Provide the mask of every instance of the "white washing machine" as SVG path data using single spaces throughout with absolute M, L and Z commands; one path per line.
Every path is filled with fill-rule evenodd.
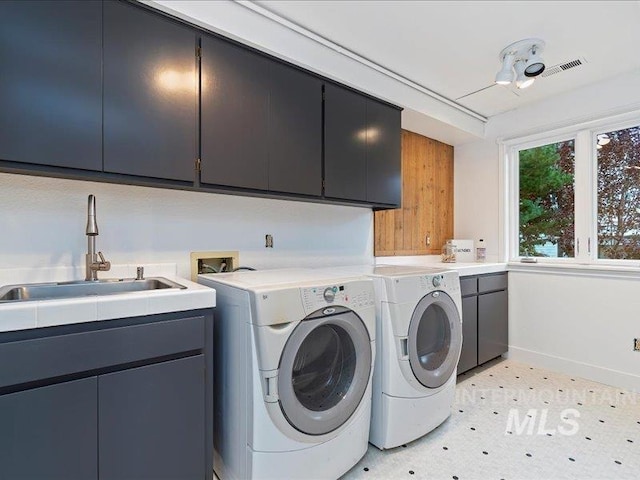
M 373 281 L 365 277 L 341 277 L 303 268 L 200 275 L 197 281 L 216 289 L 217 304 L 214 315 L 214 470 L 220 479 L 336 479 L 357 463 L 367 451 L 371 408 L 371 383 L 375 353 L 375 298 Z
M 331 268 L 331 272 L 367 275 L 375 280 L 376 302 L 377 349 L 373 385 L 372 418 L 370 441 L 380 449 L 394 448 L 421 437 L 434 429 L 450 416 L 455 394 L 456 372 L 462 345 L 462 325 L 461 321 L 462 303 L 458 272 L 441 268 L 383 265 L 371 266 L 341 267 Z

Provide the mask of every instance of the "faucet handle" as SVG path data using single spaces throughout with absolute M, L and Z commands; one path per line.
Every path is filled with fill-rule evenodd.
M 110 262 L 106 260 L 101 251 L 100 252 L 99 250 L 98 255 L 100 259 L 100 262 L 98 262 L 97 270 L 102 271 L 109 271 L 111 266 Z

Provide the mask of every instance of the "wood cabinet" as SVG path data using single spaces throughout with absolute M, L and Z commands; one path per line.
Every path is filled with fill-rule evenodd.
M 2 71 L 0 77 L 0 160 L 86 170 L 102 171 L 102 6 L 99 2 L 73 1 L 60 2 L 42 1 L 0 1 L 0 59 Z
M 164 17 L 125 2 L 106 0 L 104 4 L 104 172 L 194 182 L 197 156 L 197 112 L 196 35 L 194 30 Z
M 415 133 L 402 130 L 402 205 L 400 209 L 377 211 L 374 218 L 374 255 L 379 256 L 439 254 L 445 240 L 453 237 L 453 147 Z
M 325 141 L 324 145 L 325 153 L 324 165 L 325 173 L 325 183 L 324 192 L 326 197 L 361 201 L 399 206 L 401 197 L 400 125 L 400 110 L 372 99 L 343 87 L 327 83 L 325 87 Z
M 119 319 L 13 332 L 0 333 L 0 439 L 0 478 L 111 479 L 136 478 L 172 478 L 204 480 L 212 475 L 213 429 L 213 318 L 210 309 L 124 319 Z
M 508 273 L 503 273 L 472 276 L 461 277 L 463 337 L 462 351 L 457 371 L 460 374 L 501 355 L 508 352 Z

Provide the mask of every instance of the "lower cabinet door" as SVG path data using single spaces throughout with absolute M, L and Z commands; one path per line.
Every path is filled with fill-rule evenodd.
M 456 373 L 460 374 L 478 365 L 478 296 L 471 296 L 462 298 L 462 320 L 463 340 L 461 354 Z
M 99 467 L 101 480 L 148 479 L 196 479 L 201 480 L 205 478 L 205 366 L 203 354 L 185 358 L 103 375 L 98 378 L 99 418 Z
M 97 411 L 97 377 L 83 379 L 47 386 L 0 396 L 0 479 L 92 480 L 98 478 Z
M 483 294 L 478 296 L 478 365 L 499 356 L 508 351 L 508 294 L 506 290 Z

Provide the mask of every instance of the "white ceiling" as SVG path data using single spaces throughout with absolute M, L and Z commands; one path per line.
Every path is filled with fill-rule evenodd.
M 583 86 L 607 79 L 632 70 L 640 70 L 640 1 L 417 1 L 354 0 L 338 1 L 316 0 L 270 0 L 254 2 L 267 10 L 348 50 L 481 115 L 488 117 Z M 538 78 L 533 86 L 525 90 L 495 85 L 493 81 L 499 66 L 498 53 L 511 42 L 531 37 L 539 37 L 547 42 L 543 55 L 547 68 L 581 57 L 586 59 L 587 64 L 544 78 Z

